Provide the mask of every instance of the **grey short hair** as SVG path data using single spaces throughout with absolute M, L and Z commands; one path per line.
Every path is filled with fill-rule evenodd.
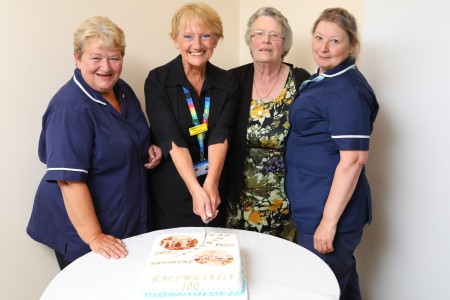
M 252 14 L 247 23 L 247 29 L 245 35 L 245 40 L 248 46 L 250 46 L 250 42 L 252 30 L 253 25 L 257 18 L 264 16 L 268 16 L 274 18 L 282 27 L 282 33 L 284 37 L 283 42 L 283 50 L 282 59 L 287 55 L 292 45 L 293 41 L 293 37 L 292 30 L 289 24 L 287 19 L 281 12 L 276 9 L 272 7 L 262 7 Z

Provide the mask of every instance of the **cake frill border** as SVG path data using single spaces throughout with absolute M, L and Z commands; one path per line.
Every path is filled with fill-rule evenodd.
M 144 292 L 144 297 L 149 298 L 157 298 L 180 297 L 229 297 L 240 296 L 246 293 L 247 287 L 246 280 L 244 276 L 242 290 L 238 291 L 213 291 L 207 292 L 207 291 L 177 292 L 169 292 L 171 291 L 163 292 Z

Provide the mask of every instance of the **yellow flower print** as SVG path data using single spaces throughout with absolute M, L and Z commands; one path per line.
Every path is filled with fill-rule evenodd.
M 290 213 L 289 208 L 288 206 L 286 209 L 285 207 L 282 211 L 281 209 L 281 212 L 283 215 L 288 215 Z
M 247 206 L 246 208 L 245 206 L 245 211 L 248 212 L 249 212 L 253 209 L 252 208 L 251 206 Z
M 271 204 L 269 208 L 269 210 L 274 211 L 278 211 L 282 207 L 283 201 L 284 200 L 277 198 L 279 199 L 273 199 L 271 200 Z
M 275 102 L 278 104 L 282 103 L 285 97 L 287 90 L 288 89 L 284 88 L 280 95 L 275 99 Z
M 248 220 L 254 224 L 259 224 L 263 218 L 261 217 L 259 213 L 254 211 L 255 212 L 250 213 L 249 218 L 248 216 Z
M 266 148 L 272 148 L 279 145 L 279 140 L 276 135 L 271 137 L 265 137 L 261 138 L 261 145 Z
M 262 226 L 267 226 L 267 219 L 263 216 L 264 212 L 262 211 L 256 211 L 254 210 L 247 215 L 247 211 L 245 214 L 244 213 L 246 221 L 253 226 L 260 228 L 262 228 Z
M 256 119 L 260 117 L 261 116 L 257 113 L 265 109 L 263 107 L 261 104 L 253 103 L 257 101 L 252 101 L 252 104 L 250 114 L 252 118 L 256 118 Z
M 250 115 L 253 119 L 267 118 L 270 117 L 270 110 L 267 109 L 263 104 L 256 101 L 257 100 L 252 100 L 251 104 L 251 108 Z

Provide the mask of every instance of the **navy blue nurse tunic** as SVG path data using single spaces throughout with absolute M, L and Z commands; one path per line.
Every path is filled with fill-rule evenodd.
M 147 194 L 146 170 L 144 165 L 148 159 L 149 135 L 149 127 L 137 97 L 129 85 L 120 79 L 113 88 L 122 108 L 122 113 L 117 112 L 107 101 L 85 83 L 80 72 L 77 68 L 73 77 L 54 95 L 42 119 L 42 130 L 39 143 L 39 159 L 47 165 L 47 170 L 37 190 L 30 220 L 26 232 L 34 239 L 65 255 L 65 260 L 71 261 L 90 251 L 89 246 L 82 241 L 69 219 L 57 180 L 85 182 L 90 190 L 96 214 L 103 232 L 119 238 L 125 238 L 146 232 Z
M 291 129 L 287 142 L 285 155 L 286 171 L 286 189 L 291 208 L 293 220 L 298 230 L 302 232 L 313 234 L 321 221 L 323 211 L 331 186 L 335 170 L 340 160 L 340 150 L 368 150 L 370 137 L 378 110 L 378 105 L 374 92 L 366 80 L 356 67 L 350 57 L 338 66 L 325 73 L 325 78 L 316 82 L 312 81 L 305 84 L 291 107 L 289 112 Z M 337 228 L 338 233 L 348 232 L 363 228 L 371 219 L 371 200 L 369 184 L 363 168 L 353 194 L 339 221 Z M 314 74 L 311 78 L 316 78 L 319 74 Z

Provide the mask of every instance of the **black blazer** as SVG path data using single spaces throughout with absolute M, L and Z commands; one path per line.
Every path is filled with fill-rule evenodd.
M 227 188 L 226 197 L 226 201 L 238 201 L 243 184 L 243 179 L 245 159 L 247 153 L 246 146 L 246 132 L 248 123 L 250 106 L 252 95 L 252 91 L 254 72 L 254 66 L 252 62 L 229 70 L 236 78 L 239 83 L 239 100 L 237 106 L 236 122 L 232 137 L 230 140 L 229 148 L 227 154 L 227 159 L 224 168 L 226 169 L 224 173 L 228 178 L 229 187 Z M 298 91 L 301 83 L 310 77 L 310 73 L 303 69 L 294 67 L 290 64 L 286 63 L 293 71 L 296 89 Z

